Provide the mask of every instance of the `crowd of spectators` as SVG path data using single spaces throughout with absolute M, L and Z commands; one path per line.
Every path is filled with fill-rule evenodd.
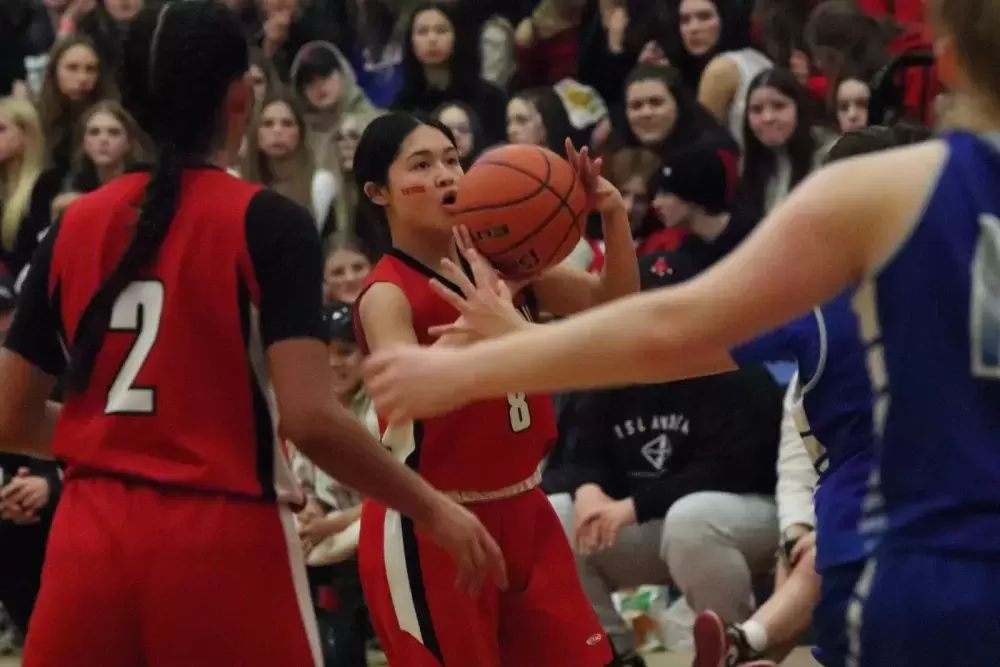
M 276 190 L 310 210 L 327 251 L 323 288 L 340 398 L 374 431 L 377 427 L 361 383 L 348 306 L 384 247 L 385 232 L 364 216 L 351 166 L 364 127 L 388 109 L 432 114 L 453 131 L 466 169 L 484 151 L 506 142 L 540 145 L 562 154 L 566 137 L 604 157 L 606 175 L 626 198 L 645 290 L 684 280 L 723 256 L 821 162 L 828 147 L 840 134 L 874 124 L 931 123 L 939 99 L 919 0 L 285 0 L 221 0 L 241 15 L 250 47 L 256 107 L 234 175 Z M 729 623 L 745 619 L 753 610 L 757 581 L 771 574 L 781 534 L 792 527 L 812 529 L 809 493 L 781 492 L 780 447 L 802 445 L 780 437 L 787 370 L 747 369 L 713 378 L 556 397 L 561 434 L 546 467 L 544 485 L 578 550 L 581 579 L 607 631 L 623 657 L 636 648 L 610 597 L 612 591 L 641 584 L 670 585 L 694 611 L 712 607 Z M 140 9 L 163 0 L 2 0 L 0 11 L 0 327 L 6 332 L 19 285 L 42 235 L 72 201 L 144 162 L 148 142 L 117 90 L 122 36 Z M 293 466 L 312 500 L 299 519 L 302 543 L 317 583 L 317 606 L 339 609 L 328 615 L 330 665 L 365 665 L 363 601 L 349 566 L 357 540 L 358 498 L 299 457 Z M 18 630 L 26 630 L 37 589 L 47 531 L 62 486 L 58 464 L 0 454 L 0 600 Z M 603 259 L 600 220 L 592 220 L 569 263 L 600 272 Z M 604 531 L 580 535 L 574 518 L 596 507 L 605 507 Z

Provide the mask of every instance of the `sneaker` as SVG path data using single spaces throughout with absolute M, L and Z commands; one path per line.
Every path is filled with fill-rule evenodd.
M 695 652 L 692 667 L 776 667 L 775 662 L 755 658 L 747 659 L 750 651 L 738 628 L 727 628 L 718 615 L 710 611 L 697 614 L 693 629 Z
M 692 667 L 724 667 L 728 664 L 727 655 L 730 641 L 727 635 L 725 626 L 720 617 L 712 611 L 697 613 L 693 627 L 693 636 L 695 649 Z

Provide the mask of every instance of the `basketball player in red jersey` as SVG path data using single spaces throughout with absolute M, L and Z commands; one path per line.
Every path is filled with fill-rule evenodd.
M 476 597 L 453 588 L 454 566 L 436 546 L 414 532 L 410 521 L 375 501 L 365 505 L 359 554 L 362 579 L 373 620 L 391 667 L 548 667 L 554 665 L 597 667 L 614 663 L 611 647 L 579 583 L 569 542 L 539 483 L 539 465 L 557 435 L 551 397 L 511 394 L 504 399 L 479 402 L 438 418 L 406 424 L 384 424 L 384 442 L 432 484 L 468 506 L 499 541 L 507 563 L 510 586 L 506 592 L 490 585 Z M 602 277 L 563 267 L 553 268 L 511 301 L 509 292 L 471 245 L 453 241 L 454 218 L 449 212 L 463 173 L 452 135 L 443 125 L 398 113 L 376 119 L 364 132 L 355 156 L 354 171 L 362 190 L 361 201 L 386 220 L 393 246 L 373 270 L 356 302 L 358 339 L 367 352 L 394 346 L 463 344 L 471 333 L 499 335 L 529 324 L 514 306 L 566 315 L 638 290 L 638 271 L 626 210 L 620 194 L 599 175 L 599 166 L 568 146 L 571 160 L 605 222 L 607 261 Z M 464 262 L 471 276 L 457 268 Z
M 495 542 L 473 515 L 397 462 L 334 402 L 321 324 L 322 251 L 310 214 L 281 196 L 231 177 L 222 169 L 236 155 L 252 103 L 247 50 L 239 20 L 222 2 L 194 0 L 143 13 L 133 22 L 123 50 L 126 99 L 157 147 L 152 173 L 131 173 L 76 201 L 43 241 L 29 273 L 13 328 L 0 355 L 0 447 L 56 456 L 67 464 L 66 483 L 50 536 L 41 592 L 31 623 L 23 664 L 29 667 L 301 667 L 322 665 L 303 565 L 289 507 L 303 503 L 276 439 L 277 425 L 308 457 L 344 483 L 413 517 L 428 539 L 458 560 L 459 579 L 476 587 L 491 568 L 504 587 L 503 558 Z M 60 412 L 45 402 L 59 376 L 65 378 L 67 398 Z

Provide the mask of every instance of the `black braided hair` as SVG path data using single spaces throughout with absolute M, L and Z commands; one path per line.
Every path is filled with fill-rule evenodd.
M 155 148 L 155 158 L 132 240 L 108 277 L 94 294 L 82 315 L 71 347 L 66 379 L 68 393 L 86 389 L 107 330 L 115 301 L 145 266 L 154 260 L 176 214 L 181 194 L 181 172 L 185 162 L 203 159 L 223 143 L 224 103 L 230 86 L 249 70 L 248 48 L 238 16 L 217 0 L 189 0 L 148 7 L 133 20 L 123 46 L 122 79 L 123 103 L 149 135 Z

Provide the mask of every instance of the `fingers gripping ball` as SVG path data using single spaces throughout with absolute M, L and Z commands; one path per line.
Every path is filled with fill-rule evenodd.
M 475 247 L 508 279 L 528 279 L 565 259 L 580 241 L 587 214 L 587 195 L 577 172 L 566 160 L 549 150 L 533 145 L 508 145 L 483 153 L 462 180 L 455 206 L 456 222 L 469 228 Z

